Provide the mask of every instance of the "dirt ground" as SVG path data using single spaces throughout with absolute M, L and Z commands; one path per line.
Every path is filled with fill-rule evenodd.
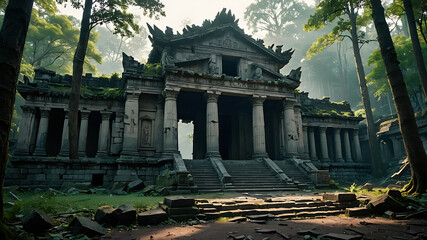
M 278 240 L 283 238 L 277 234 L 256 233 L 254 228 L 274 229 L 281 233 L 288 235 L 292 239 L 304 239 L 304 237 L 296 233 L 301 230 L 308 230 L 313 229 L 322 234 L 332 233 L 361 234 L 365 236 L 365 239 L 405 239 L 409 240 L 415 238 L 414 234 L 427 232 L 427 220 L 393 220 L 382 218 L 350 218 L 342 216 L 331 216 L 331 217 L 312 219 L 277 221 L 272 220 L 267 222 L 267 224 L 259 224 L 247 222 L 241 223 L 229 223 L 209 222 L 208 224 L 191 226 L 182 226 L 178 224 L 163 226 L 141 227 L 131 231 L 122 231 L 114 230 L 103 237 L 103 239 L 132 239 L 139 240 L 152 239 L 156 240 L 187 239 L 233 239 L 227 236 L 231 234 L 238 236 L 241 235 L 251 235 L 255 240 L 259 240 L 267 238 L 271 240 Z M 357 233 L 348 229 L 355 229 Z

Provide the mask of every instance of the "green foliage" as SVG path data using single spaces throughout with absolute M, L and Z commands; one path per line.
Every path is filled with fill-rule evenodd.
M 145 74 L 154 75 L 161 75 L 162 73 L 162 65 L 159 63 L 148 63 L 147 65 L 146 63 L 146 68 L 144 72 Z
M 395 37 L 394 36 L 393 40 L 396 51 L 404 77 L 408 92 L 410 96 L 415 94 L 420 88 L 420 83 L 417 69 L 413 52 L 412 43 L 410 38 L 407 38 L 402 35 L 399 35 Z M 371 72 L 366 76 L 367 84 L 372 87 L 373 95 L 379 99 L 390 92 L 390 88 L 387 77 L 383 60 L 381 54 L 379 47 L 369 56 L 367 64 L 373 66 Z M 427 51 L 427 46 L 423 44 L 421 46 L 423 51 Z M 427 57 L 424 53 L 424 61 L 427 61 Z
M 70 16 L 51 14 L 48 12 L 34 9 L 27 35 L 23 59 L 21 66 L 21 73 L 30 77 L 34 74 L 30 73 L 35 68 L 44 68 L 55 71 L 59 74 L 71 74 L 73 57 L 78 42 L 79 34 L 79 30 L 76 26 L 79 24 L 78 20 Z M 92 60 L 98 63 L 102 63 L 102 57 L 95 45 L 99 35 L 95 32 L 90 35 L 84 68 L 85 72 L 97 73 L 97 68 L 89 61 Z
M 111 99 L 115 99 L 123 97 L 125 90 L 121 88 L 117 88 L 97 87 L 92 87 L 84 86 L 81 88 L 81 92 L 80 96 L 85 99 L 96 98 Z M 71 90 L 71 86 L 62 84 L 56 84 L 50 83 L 49 86 L 49 91 L 63 92 L 64 97 L 65 96 L 69 94 Z
M 329 24 L 331 25 L 335 25 L 331 32 L 317 39 L 307 52 L 307 59 L 309 59 L 328 47 L 335 43 L 342 41 L 346 37 L 350 37 L 344 34 L 351 31 L 351 25 L 349 19 L 354 16 L 356 17 L 356 25 L 358 29 L 363 26 L 365 26 L 371 22 L 371 12 L 369 8 L 362 8 L 363 1 L 343 0 L 338 1 L 330 0 L 325 0 L 320 2 L 318 6 L 316 6 L 315 14 L 310 16 L 307 22 L 303 27 L 305 31 L 312 31 L 324 28 Z M 358 31 L 359 39 L 363 39 L 365 33 Z M 355 11 L 353 16 L 352 11 Z
M 277 0 L 257 0 L 248 6 L 245 11 L 244 16 L 249 28 L 254 33 L 262 31 L 265 31 L 273 37 L 288 35 L 291 33 L 296 33 L 298 29 L 306 20 L 310 16 L 308 11 L 309 7 L 305 1 L 295 0 L 297 1 Z M 296 34 L 295 34 L 294 38 L 298 38 Z

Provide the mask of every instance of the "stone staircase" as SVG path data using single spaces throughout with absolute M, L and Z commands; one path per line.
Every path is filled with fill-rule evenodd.
M 278 166 L 284 171 L 287 176 L 293 180 L 296 185 L 298 185 L 299 188 L 303 188 L 309 185 L 313 185 L 313 183 L 311 179 L 306 175 L 296 166 L 291 162 L 287 160 L 282 160 L 284 161 L 274 161 L 276 164 Z
M 270 169 L 269 167 L 265 165 L 263 161 L 253 160 L 224 160 L 222 162 L 225 168 L 231 177 L 232 185 L 225 188 L 224 191 L 285 191 L 298 190 L 297 185 L 288 185 L 280 180 Z
M 186 159 L 184 161 L 188 171 L 190 172 L 198 189 L 199 192 L 215 192 L 222 191 L 222 186 L 220 182 L 216 171 L 209 160 L 191 159 L 190 160 Z
M 353 201 L 326 201 L 319 196 L 317 197 L 297 197 L 294 199 L 287 197 L 281 197 L 266 199 L 259 199 L 248 197 L 241 197 L 234 199 L 200 199 L 196 200 L 196 205 L 200 211 L 198 217 L 206 219 L 216 219 L 220 217 L 235 217 L 240 216 L 247 217 L 250 219 L 261 219 L 265 220 L 270 219 L 284 219 L 307 218 L 335 215 L 343 214 L 345 209 L 351 207 L 357 207 L 359 204 L 355 197 Z

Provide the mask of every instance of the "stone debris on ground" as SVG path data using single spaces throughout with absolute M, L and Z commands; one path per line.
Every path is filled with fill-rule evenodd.
M 369 216 L 373 214 L 372 210 L 369 209 L 365 207 L 357 207 L 355 208 L 347 208 L 345 211 L 345 215 L 348 217 L 365 217 Z
M 106 229 L 100 225 L 100 224 L 85 217 L 81 216 L 77 216 L 70 222 L 69 227 L 71 228 L 71 232 L 74 234 L 84 234 L 89 237 L 100 236 L 105 235 L 106 233 Z
M 374 184 L 368 183 L 367 183 L 361 187 L 362 190 L 373 191 L 374 186 L 372 185 Z
M 355 235 L 345 234 L 333 233 L 329 233 L 327 234 L 318 236 L 322 239 L 327 239 L 344 240 L 359 240 L 363 239 L 363 236 L 361 235 Z
M 44 213 L 39 211 L 33 211 L 24 216 L 22 222 L 24 230 L 25 230 L 30 233 L 38 234 L 42 234 L 47 232 L 48 230 L 54 226 L 51 217 Z
M 131 182 L 127 185 L 127 189 L 126 187 L 127 192 L 135 192 L 143 190 L 145 187 L 145 185 L 142 180 L 138 179 L 136 180 L 135 180 Z
M 159 208 L 151 210 L 142 212 L 141 212 L 137 214 L 138 224 L 141 226 L 152 225 L 156 225 L 160 223 L 168 220 L 168 217 L 166 213 L 163 209 Z

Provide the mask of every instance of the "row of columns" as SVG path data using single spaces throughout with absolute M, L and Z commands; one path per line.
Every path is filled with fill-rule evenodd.
M 341 128 L 333 128 L 333 138 L 335 161 L 340 162 L 348 161 L 349 162 L 353 161 L 357 162 L 361 161 L 361 152 L 359 138 L 357 129 L 352 129 L 351 134 L 352 142 L 350 139 L 349 129 Z M 317 156 L 316 150 L 315 131 L 315 127 L 308 127 L 308 147 L 310 159 L 314 161 L 319 160 L 324 161 L 330 161 L 328 150 L 328 146 L 327 137 L 326 133 L 327 127 L 318 127 L 319 133 L 319 144 L 321 156 Z M 344 146 L 344 154 L 342 151 L 342 143 Z M 307 132 L 307 126 L 303 130 Z M 352 151 L 355 158 L 352 157 Z
M 163 135 L 163 153 L 167 155 L 178 153 L 178 149 L 177 102 L 177 97 L 180 89 L 167 88 L 164 92 L 164 112 Z M 220 157 L 219 144 L 219 128 L 218 105 L 218 98 L 222 92 L 209 90 L 205 94 L 207 103 L 206 110 L 206 157 Z M 253 147 L 253 158 L 258 158 L 269 157 L 266 151 L 265 128 L 263 104 L 267 97 L 254 95 L 252 98 Z M 295 136 L 295 118 L 293 106 L 294 102 L 284 101 L 285 111 L 284 109 L 285 128 L 285 132 Z M 289 152 L 295 155 L 297 154 L 297 147 L 292 137 L 287 143 Z M 131 119 L 125 122 L 125 132 L 130 133 Z M 130 106 L 135 106 L 127 101 L 126 105 L 125 112 L 131 114 Z M 137 147 L 126 144 L 126 136 L 123 151 L 128 154 L 129 150 L 125 152 L 125 145 L 134 149 Z
M 21 132 L 18 141 L 18 146 L 16 152 L 19 155 L 30 155 L 30 149 L 31 135 L 35 127 L 37 128 L 36 146 L 33 155 L 36 156 L 46 156 L 46 142 L 48 133 L 50 108 L 40 108 L 40 118 L 38 126 L 35 126 L 36 118 L 35 120 L 36 107 L 22 106 L 23 111 L 23 115 L 21 123 Z M 97 156 L 104 157 L 108 155 L 108 147 L 110 132 L 109 122 L 111 114 L 111 112 L 101 111 L 102 121 L 99 132 L 99 140 Z M 81 110 L 81 122 L 79 132 L 79 143 L 78 147 L 79 155 L 83 157 L 86 156 L 86 149 L 88 126 L 88 122 L 90 111 Z M 65 113 L 63 126 L 61 142 L 60 156 L 69 156 L 69 123 L 68 110 L 64 110 Z

